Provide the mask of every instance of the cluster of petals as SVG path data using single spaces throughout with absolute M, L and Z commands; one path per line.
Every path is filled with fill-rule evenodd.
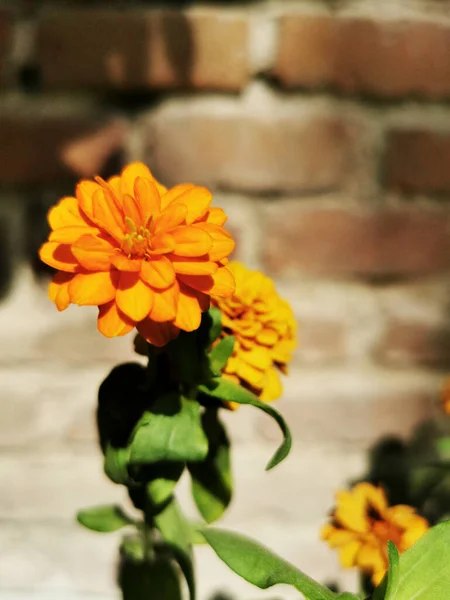
M 338 492 L 336 506 L 331 516 L 331 522 L 323 526 L 321 536 L 331 547 L 338 550 L 341 564 L 345 568 L 358 567 L 363 573 L 370 575 L 374 584 L 378 586 L 388 567 L 387 543 L 392 540 L 400 553 L 405 551 L 427 532 L 429 525 L 427 520 L 416 513 L 413 507 L 406 505 L 389 506 L 383 489 L 368 483 L 360 483 L 350 490 Z
M 285 372 L 296 344 L 296 323 L 291 307 L 278 294 L 272 280 L 258 271 L 249 270 L 240 263 L 234 261 L 228 265 L 236 281 L 236 289 L 234 295 L 214 299 L 214 304 L 222 311 L 222 336 L 232 335 L 236 338 L 234 350 L 224 369 L 225 376 L 251 390 L 263 401 L 273 401 L 281 395 L 282 389 L 279 372 Z
M 65 310 L 70 304 L 99 306 L 98 330 L 108 337 L 122 336 L 136 327 L 147 343 L 162 347 L 177 335 L 180 330 L 191 331 L 199 328 L 202 312 L 208 309 L 211 297 L 227 297 L 235 291 L 234 278 L 226 265 L 235 245 L 232 236 L 222 227 L 227 219 L 222 209 L 211 207 L 212 194 L 205 188 L 189 184 L 178 185 L 168 190 L 156 181 L 147 167 L 141 163 L 131 163 L 120 174 L 105 181 L 98 177 L 94 181 L 84 180 L 77 185 L 75 197 L 64 197 L 49 211 L 48 220 L 51 230 L 48 240 L 40 249 L 40 259 L 58 271 L 50 285 L 49 294 L 59 310 Z

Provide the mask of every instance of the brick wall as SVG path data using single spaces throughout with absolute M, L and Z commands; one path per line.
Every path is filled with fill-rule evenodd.
M 224 523 L 255 536 L 322 580 L 354 581 L 353 575 L 340 573 L 335 556 L 317 540 L 318 527 L 332 503 L 333 489 L 362 474 L 368 449 L 381 435 L 407 435 L 418 422 L 436 413 L 439 386 L 450 365 L 450 13 L 442 0 L 293 0 L 156 8 L 150 2 L 2 1 L 0 7 L 0 365 L 2 388 L 0 411 L 0 598 L 114 598 L 115 538 L 94 536 L 72 523 L 77 507 L 122 498 L 121 490 L 103 479 L 93 423 L 95 388 L 115 362 L 132 358 L 131 338 L 108 341 L 95 332 L 95 311 L 73 309 L 58 315 L 46 297 L 47 271 L 36 261 L 36 250 L 46 235 L 45 211 L 60 196 L 69 193 L 78 177 L 113 173 L 125 160 L 144 160 L 166 184 L 189 180 L 209 186 L 230 216 L 230 226 L 238 241 L 237 257 L 275 277 L 282 293 L 292 302 L 299 320 L 301 341 L 280 407 L 290 423 L 296 440 L 290 459 L 268 475 L 262 469 L 279 435 L 265 417 L 246 409 L 226 416 L 235 441 L 236 499 Z M 246 597 L 264 597 L 227 572 L 205 547 L 198 551 L 201 599 L 223 586 Z

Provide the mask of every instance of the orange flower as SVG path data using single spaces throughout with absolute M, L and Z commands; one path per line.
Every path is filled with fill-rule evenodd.
M 224 376 L 249 389 L 265 401 L 270 401 L 279 397 L 282 392 L 279 371 L 286 372 L 288 363 L 291 358 L 291 354 L 296 345 L 295 333 L 296 325 L 292 311 L 288 303 L 280 298 L 271 279 L 257 271 L 251 271 L 238 262 L 233 262 L 228 265 L 236 280 L 236 289 L 234 295 L 228 297 L 215 298 L 214 302 L 222 313 L 222 337 L 233 334 L 236 340 L 233 353 L 224 369 Z
M 392 541 L 400 553 L 406 550 L 428 531 L 429 525 L 426 519 L 416 514 L 415 509 L 406 505 L 389 506 L 383 489 L 368 483 L 359 483 L 351 491 L 341 491 L 337 493 L 337 504 L 332 514 L 332 522 L 323 526 L 320 537 L 328 543 L 330 547 L 338 549 L 340 561 L 344 568 L 359 567 L 361 571 L 371 576 L 374 584 L 378 586 L 388 567 L 387 541 Z
M 210 208 L 212 196 L 207 189 L 189 184 L 178 185 L 168 190 L 154 179 L 148 168 L 140 162 L 127 165 L 120 175 L 105 181 L 98 177 L 93 181 L 83 180 L 76 186 L 76 197 L 65 197 L 49 211 L 48 220 L 52 231 L 40 250 L 40 260 L 59 270 L 50 285 L 49 295 L 59 310 L 64 310 L 72 303 L 79 305 L 95 305 L 99 307 L 98 330 L 108 337 L 122 336 L 135 327 L 147 341 L 156 346 L 163 346 L 177 335 L 180 329 L 191 332 L 199 327 L 202 311 L 208 310 L 210 297 L 227 297 L 233 293 L 235 285 L 233 276 L 225 266 L 235 245 L 233 239 L 222 227 L 227 218 L 221 208 Z

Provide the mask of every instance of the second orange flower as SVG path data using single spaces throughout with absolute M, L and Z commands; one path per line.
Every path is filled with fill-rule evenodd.
M 202 312 L 208 309 L 210 297 L 228 297 L 235 291 L 234 277 L 225 266 L 235 245 L 231 235 L 222 228 L 227 219 L 222 209 L 210 207 L 212 196 L 207 189 L 189 184 L 178 185 L 169 190 L 156 181 L 146 166 L 141 163 L 132 163 L 121 174 L 108 180 L 82 181 L 77 185 L 75 197 L 65 197 L 49 211 L 48 220 L 52 231 L 40 250 L 41 261 L 59 270 L 50 285 L 49 294 L 60 311 L 66 309 L 70 304 L 99 306 L 98 329 L 107 337 L 124 335 L 135 327 L 148 342 L 161 347 L 176 336 L 179 330 L 192 331 L 199 327 Z

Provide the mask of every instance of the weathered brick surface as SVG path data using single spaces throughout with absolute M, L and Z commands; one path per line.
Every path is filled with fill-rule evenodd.
M 122 89 L 190 87 L 237 90 L 244 86 L 248 78 L 247 40 L 248 28 L 246 14 L 210 9 L 187 11 L 131 11 L 106 9 L 83 11 L 59 11 L 42 18 L 39 29 L 38 44 L 38 58 L 42 71 L 44 84 L 53 87 L 72 87 L 76 86 L 107 87 Z
M 450 213 L 446 210 L 432 209 L 407 206 L 396 209 L 369 209 L 320 207 L 310 203 L 307 208 L 298 201 L 293 200 L 274 204 L 267 209 L 266 242 L 263 250 L 266 268 L 273 274 L 282 275 L 297 273 L 327 275 L 378 277 L 382 276 L 399 277 L 411 277 L 448 270 L 450 266 Z
M 450 161 L 450 134 L 423 130 L 407 131 L 398 130 L 392 132 L 388 135 L 385 163 L 386 182 L 389 187 L 408 192 L 450 192 L 450 172 L 448 168 Z
M 344 18 L 295 14 L 286 14 L 280 20 L 280 45 L 274 73 L 285 86 L 315 87 L 330 86 L 347 93 L 367 93 L 389 97 L 398 97 L 413 94 L 436 98 L 449 96 L 450 90 L 450 66 L 448 60 L 450 49 L 450 28 L 436 23 L 401 20 L 397 21 Z
M 157 114 L 148 127 L 147 142 L 149 149 L 146 158 L 162 180 L 171 184 L 185 179 L 213 187 L 261 192 L 291 192 L 296 191 L 334 189 L 342 187 L 349 176 L 356 157 L 358 129 L 355 125 L 335 117 L 298 112 L 283 114 L 283 107 L 274 106 L 273 110 L 265 114 L 242 114 L 235 107 L 211 114 L 211 112 L 163 111 Z
M 60 181 L 73 179 L 75 175 L 63 162 L 63 154 L 67 145 L 84 136 L 88 133 L 92 133 L 101 127 L 101 120 L 98 114 L 72 114 L 70 110 L 64 113 L 45 111 L 35 111 L 32 105 L 28 107 L 21 107 L 18 111 L 0 109 L 0 184 L 50 184 Z

